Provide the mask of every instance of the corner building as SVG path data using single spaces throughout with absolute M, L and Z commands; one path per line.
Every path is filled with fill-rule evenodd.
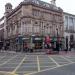
M 8 2 L 5 6 L 5 23 L 4 21 L 5 29 L 4 36 L 5 40 L 9 40 L 10 44 L 10 48 L 12 49 L 18 46 L 16 46 L 17 44 L 24 45 L 22 44 L 27 43 L 27 44 L 30 48 L 34 43 L 34 48 L 37 49 L 42 49 L 43 47 L 43 45 L 45 41 L 45 37 L 48 36 L 49 36 L 50 39 L 54 41 L 53 39 L 55 39 L 55 42 L 59 36 L 60 40 L 61 38 L 61 42 L 62 41 L 64 33 L 64 29 L 63 16 L 63 10 L 55 5 L 55 2 L 52 2 L 51 4 L 44 2 L 40 0 L 25 0 L 19 4 L 15 9 L 12 9 L 12 5 L 9 3 Z M 51 0 L 54 1 L 56 0 Z M 22 45 L 21 48 L 23 47 Z

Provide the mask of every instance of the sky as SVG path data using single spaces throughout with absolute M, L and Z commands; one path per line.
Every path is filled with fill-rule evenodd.
M 75 16 L 75 0 L 56 0 L 56 4 L 59 8 L 60 6 L 64 11 L 65 12 L 72 14 L 74 14 Z M 0 0 L 0 18 L 4 15 L 5 9 L 5 4 L 10 2 L 13 6 L 13 10 L 16 6 L 18 6 L 19 3 L 23 1 L 24 0 Z M 50 3 L 51 0 L 41 0 L 49 3 Z

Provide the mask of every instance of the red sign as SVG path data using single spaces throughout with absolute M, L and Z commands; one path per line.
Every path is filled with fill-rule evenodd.
M 45 41 L 48 45 L 49 44 L 51 40 L 49 36 L 47 36 L 45 37 Z

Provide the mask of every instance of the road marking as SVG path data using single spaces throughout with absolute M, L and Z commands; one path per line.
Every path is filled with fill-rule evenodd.
M 7 56 L 5 55 L 6 56 L 2 56 L 0 60 L 1 60 L 5 57 Z
M 11 72 L 1 71 L 0 70 L 1 75 L 19 75 L 17 74 L 11 74 Z
M 58 68 L 60 66 L 52 57 L 48 56 L 50 60 L 51 59 L 57 66 Z
M 27 58 L 25 57 L 24 57 L 19 64 L 12 73 L 13 74 L 17 71 L 22 64 L 25 59 Z
M 37 60 L 38 72 L 40 71 L 40 66 L 39 57 L 37 55 Z
M 54 67 L 48 69 L 42 70 L 39 72 L 35 72 L 28 74 L 31 75 L 43 72 L 52 70 L 63 67 L 73 64 L 74 63 L 68 63 L 70 64 L 66 64 Z
M 60 56 L 63 58 L 68 61 L 68 62 L 73 63 L 72 61 L 67 58 L 63 56 Z
M 17 55 L 13 57 L 4 62 L 5 63 L 0 64 L 0 66 L 1 66 L 5 64 L 16 57 L 17 57 Z
M 33 74 L 37 71 L 34 72 L 33 70 L 33 72 L 25 74 L 23 75 L 28 75 Z

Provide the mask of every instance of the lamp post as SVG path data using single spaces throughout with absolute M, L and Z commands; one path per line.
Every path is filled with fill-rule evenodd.
M 45 26 L 43 26 L 43 22 L 41 22 L 42 26 L 42 41 L 43 39 L 42 46 L 44 50 L 44 30 Z
M 56 45 L 56 49 L 58 52 L 59 54 L 60 46 L 59 39 L 58 28 L 56 28 L 57 32 L 57 40 Z
M 56 28 L 57 34 L 57 39 L 58 37 L 58 28 Z

